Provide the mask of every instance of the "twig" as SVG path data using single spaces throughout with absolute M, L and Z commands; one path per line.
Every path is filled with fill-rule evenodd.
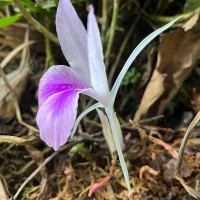
M 37 30 L 50 40 L 59 45 L 59 42 L 56 36 L 49 31 L 41 24 L 34 18 L 32 17 L 30 13 L 29 14 L 23 5 L 20 0 L 13 0 L 16 5 L 22 13 L 25 18 L 33 25 L 36 29 Z
M 32 160 L 29 162 L 24 166 L 23 167 L 23 168 L 19 170 L 21 171 L 13 171 L 14 175 L 19 175 L 23 174 L 31 167 L 36 163 L 34 162 L 36 161 Z
M 119 6 L 119 0 L 114 0 L 114 2 L 113 11 L 111 24 L 109 37 L 108 42 L 108 44 L 105 55 L 105 60 L 106 66 L 108 66 L 110 58 L 110 55 L 113 43 L 116 27 L 118 14 Z
M 108 176 L 107 176 L 102 180 L 100 182 L 96 183 L 93 185 L 92 186 L 89 191 L 88 196 L 89 197 L 91 197 L 95 190 L 101 187 L 107 183 L 111 178 L 115 170 L 115 166 L 113 165 L 111 166 L 109 171 L 110 171 Z
M 144 172 L 147 171 L 154 176 L 157 176 L 159 173 L 159 171 L 157 171 L 147 165 L 145 165 L 141 167 L 139 171 L 139 176 L 141 180 L 143 177 Z
M 6 51 L 6 57 L 2 60 L 0 66 L 1 64 L 2 69 L 3 68 L 10 62 L 12 58 L 18 54 L 21 50 L 26 48 L 30 45 L 34 43 L 34 41 L 25 41 L 25 42 L 21 44 L 14 49 L 10 52 L 8 54 Z M 21 56 L 20 57 L 21 59 Z
M 144 129 L 143 129 L 136 124 L 138 123 L 136 123 L 131 120 L 128 121 L 133 125 L 131 126 L 136 127 L 142 138 L 145 139 L 143 138 L 147 139 L 152 142 L 158 145 L 163 146 L 176 160 L 178 155 L 177 153 L 175 149 L 174 149 L 169 145 L 161 140 L 158 139 L 146 134 Z
M 180 181 L 180 182 L 183 186 L 189 193 L 191 195 L 196 198 L 200 199 L 200 194 L 196 191 L 190 187 L 186 185 L 185 181 L 183 179 L 180 174 L 180 169 L 182 162 L 182 161 L 184 150 L 185 147 L 191 133 L 191 131 L 199 120 L 200 118 L 200 111 L 199 111 L 189 126 L 186 132 L 180 147 L 178 156 L 177 161 L 175 167 L 174 176 L 175 174 L 176 179 Z
M 21 113 L 18 102 L 12 87 L 9 82 L 4 72 L 4 71 L 0 65 L 0 74 L 2 77 L 4 81 L 6 86 L 9 90 L 13 100 L 16 111 L 16 115 L 19 122 L 20 123 L 26 127 L 34 132 L 38 132 L 40 131 L 36 128 L 28 124 L 22 120 Z
M 18 197 L 22 190 L 34 176 L 36 176 L 39 171 L 50 161 L 57 155 L 61 152 L 67 149 L 72 147 L 72 146 L 81 142 L 84 142 L 82 141 L 75 141 L 77 142 L 72 142 L 69 144 L 67 144 L 62 147 L 57 151 L 53 153 L 48 157 L 47 157 L 41 165 L 28 177 L 20 187 L 14 196 L 13 199 L 16 200 L 17 196 Z
M 168 17 L 170 16 L 156 16 L 152 19 L 156 20 L 154 19 L 158 20 L 163 23 L 167 23 L 181 16 L 180 20 L 178 21 L 181 22 L 185 21 L 189 19 L 196 14 L 198 14 L 200 11 L 200 7 L 197 7 L 196 9 L 190 12 L 181 14 L 182 15 L 176 15 Z
M 164 118 L 164 115 L 157 115 L 159 116 L 150 117 L 152 118 L 143 119 L 139 120 L 139 122 L 140 124 L 147 123 L 159 120 L 160 119 Z
M 4 135 L 0 135 L 0 143 L 7 143 L 22 144 L 26 144 L 31 143 L 37 138 L 35 137 L 31 137 L 26 139 L 21 137 L 14 136 Z
M 29 145 L 25 145 L 26 150 L 28 151 L 32 159 L 33 160 L 34 160 L 38 167 L 44 162 L 44 157 L 43 152 L 34 147 L 35 146 Z M 37 198 L 36 200 L 42 199 L 42 198 L 45 194 L 47 187 L 48 184 L 47 179 L 48 175 L 47 170 L 48 169 L 44 166 L 40 172 L 41 177 L 40 186 L 40 191 L 38 195 L 37 193 Z

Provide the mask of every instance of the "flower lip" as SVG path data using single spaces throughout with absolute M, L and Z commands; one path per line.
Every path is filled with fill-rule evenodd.
M 80 91 L 83 89 L 76 88 L 74 85 L 70 84 L 60 84 L 58 87 L 63 91 L 73 90 Z
M 88 93 L 93 91 L 93 88 L 84 82 L 83 78 L 78 74 L 74 72 L 74 70 L 69 67 L 60 65 L 50 67 L 48 70 L 43 76 L 40 81 L 39 88 L 38 99 L 39 97 L 39 110 L 37 114 L 36 120 L 39 128 L 40 128 L 40 135 L 41 139 L 45 141 L 48 145 L 53 147 L 56 150 L 65 143 L 70 135 L 73 126 L 76 118 L 77 112 L 79 93 L 88 92 Z

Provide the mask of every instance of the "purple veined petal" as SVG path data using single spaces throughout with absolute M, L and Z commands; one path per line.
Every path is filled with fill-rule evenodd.
M 72 68 L 81 73 L 83 77 L 88 78 L 88 83 L 90 83 L 90 76 L 88 64 L 87 49 L 87 34 L 86 30 L 78 16 L 73 6 L 70 1 L 71 0 L 60 0 L 58 5 L 56 17 L 56 27 L 58 38 L 60 42 L 61 48 L 66 59 L 69 63 Z
M 88 22 L 87 26 L 88 38 L 88 55 L 89 67 L 91 78 L 91 84 L 94 89 L 96 97 L 104 106 L 106 106 L 110 105 L 111 100 L 110 99 L 110 93 L 109 89 L 108 84 L 103 58 L 103 54 L 101 40 L 99 30 L 96 19 L 94 13 L 94 9 L 92 5 L 90 5 L 89 9 Z
M 55 94 L 49 97 L 42 105 L 39 109 L 36 119 L 38 126 L 40 130 L 40 136 L 41 138 L 48 146 L 53 147 L 54 150 L 58 150 L 59 147 L 65 144 L 69 137 L 75 121 L 77 113 L 77 109 L 78 103 L 79 92 L 72 90 L 68 91 L 63 91 Z
M 36 119 L 40 132 L 41 139 L 45 141 L 48 145 L 53 147 L 56 150 L 65 143 L 70 135 L 73 126 L 76 118 L 77 112 L 78 101 L 79 93 L 89 90 L 93 90 L 88 85 L 84 83 L 84 80 L 75 73 L 74 70 L 66 66 L 53 66 L 44 74 L 40 81 L 39 88 L 39 96 L 38 94 L 39 102 L 39 110 Z
M 85 80 L 82 76 L 82 74 L 79 75 L 76 71 L 69 67 L 62 65 L 56 65 L 58 66 L 53 66 L 48 69 L 48 70 L 42 77 L 39 84 L 39 90 L 38 95 L 39 103 L 39 107 L 45 102 L 47 98 L 56 93 L 62 92 L 62 91 L 71 89 L 80 90 L 91 88 L 91 86 L 87 84 L 87 80 Z

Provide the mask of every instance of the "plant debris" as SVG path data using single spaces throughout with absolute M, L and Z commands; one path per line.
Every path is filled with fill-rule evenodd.
M 109 82 L 113 83 L 130 53 L 141 40 L 155 29 L 181 15 L 181 17 L 176 25 L 153 42 L 140 54 L 129 71 L 119 92 L 114 106 L 117 111 L 123 135 L 124 147 L 123 152 L 129 173 L 131 190 L 129 195 L 119 161 L 115 154 L 111 155 L 114 143 L 108 146 L 109 134 L 109 124 L 102 127 L 97 116 L 92 112 L 85 117 L 78 125 L 76 136 L 55 152 L 41 141 L 35 119 L 38 109 L 37 97 L 39 80 L 44 72 L 55 63 L 67 64 L 61 52 L 55 32 L 55 15 L 58 1 L 49 1 L 9 0 L 0 2 L 0 68 L 0 200 L 116 200 L 145 200 L 149 199 L 160 200 L 186 199 L 191 200 L 199 197 L 200 191 L 199 178 L 200 154 L 199 150 L 200 144 L 199 134 L 200 88 L 199 83 L 200 73 L 199 66 L 200 44 L 200 24 L 199 15 L 200 7 L 199 0 L 189 0 L 177 2 L 168 0 L 145 1 L 141 0 L 109 1 L 72 1 L 81 19 L 86 25 L 87 8 L 90 3 L 94 3 L 95 13 L 101 33 Z M 84 97 L 80 99 L 79 113 L 93 104 L 93 100 Z M 104 114 L 100 112 L 101 120 L 108 122 Z M 106 141 L 103 134 L 107 137 Z

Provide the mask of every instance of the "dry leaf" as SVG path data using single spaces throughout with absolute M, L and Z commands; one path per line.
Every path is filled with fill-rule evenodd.
M 14 48 L 24 42 L 24 36 L 26 32 L 28 27 L 27 24 L 19 23 L 12 24 L 14 25 L 3 27 L 5 28 L 0 29 L 0 41 L 1 43 L 9 46 Z M 30 27 L 29 40 L 35 41 L 34 45 L 31 46 L 31 49 L 35 50 L 38 52 L 43 52 L 45 51 L 44 44 L 44 39 L 42 35 L 32 27 Z
M 22 94 L 26 86 L 26 85 L 28 78 L 29 67 L 28 65 L 29 59 L 29 55 L 28 46 L 33 43 L 32 42 L 28 42 L 28 32 L 26 33 L 24 45 L 22 44 L 15 48 L 13 51 L 9 53 L 5 59 L 1 62 L 1 67 L 5 67 L 6 64 L 17 54 L 19 50 L 23 48 L 22 56 L 20 64 L 18 68 L 7 75 L 7 78 L 12 88 L 15 93 L 17 100 L 20 101 L 21 97 Z M 1 76 L 0 79 L 0 86 L 1 90 L 0 95 L 0 121 L 8 121 L 14 117 L 15 115 L 15 108 L 12 96 L 11 95 L 2 78 Z
M 0 178 L 0 199 L 3 200 L 9 200 L 9 198 L 6 190 L 4 186 L 4 184 Z
M 192 70 L 196 63 L 200 53 L 200 34 L 194 34 L 191 30 L 186 32 L 182 29 L 179 29 L 175 31 L 165 35 L 161 36 L 157 59 L 156 67 L 154 71 L 151 79 L 147 86 L 140 105 L 138 110 L 135 115 L 135 120 L 137 121 L 141 119 L 151 117 L 162 114 L 172 99 L 176 94 L 186 79 L 190 74 Z
M 185 31 L 187 31 L 193 28 L 196 24 L 199 18 L 199 13 L 195 15 L 188 20 L 182 27 L 184 30 Z
M 15 109 L 12 97 L 9 91 L 5 85 L 5 84 L 1 77 L 0 80 L 0 86 L 1 90 L 0 97 L 0 120 L 4 120 L 7 121 L 11 119 L 15 116 Z M 17 96 L 18 101 L 20 101 L 22 93 L 24 90 L 25 89 L 28 76 L 29 69 L 28 68 L 24 68 L 22 69 L 18 69 L 12 72 L 7 75 L 7 79 L 8 79 L 10 84 L 15 92 L 16 98 Z
M 1 173 L 0 176 L 0 200 L 9 200 L 10 199 L 9 196 L 11 196 L 9 191 L 8 188 L 7 183 L 3 175 Z
M 27 139 L 20 137 L 14 136 L 4 135 L 0 135 L 0 143 L 5 143 L 20 144 L 25 144 L 32 143 L 37 139 L 33 136 L 29 137 L 31 138 L 25 138 Z

